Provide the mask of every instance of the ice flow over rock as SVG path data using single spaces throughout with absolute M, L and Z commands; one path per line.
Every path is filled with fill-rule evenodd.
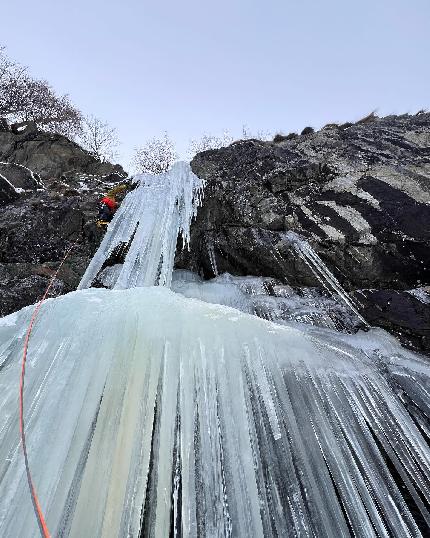
M 170 171 L 156 176 L 149 174 L 138 175 L 134 178 L 139 186 L 127 195 L 109 226 L 104 239 L 81 281 L 79 289 L 90 287 L 105 262 L 115 249 L 123 248 L 126 252 L 125 260 L 120 270 L 113 277 L 110 287 L 122 289 L 140 286 L 170 285 L 178 234 L 182 236 L 183 244 L 188 245 L 190 238 L 190 223 L 197 213 L 197 209 L 201 202 L 203 190 L 203 182 L 192 172 L 188 163 L 176 162 Z
M 105 241 L 84 278 L 82 288 L 89 286 L 112 248 L 133 238 L 128 248 L 129 261 L 112 277 L 115 290 L 85 289 L 45 302 L 30 342 L 25 393 L 27 444 L 33 479 L 53 537 L 274 536 L 425 536 L 429 529 L 430 461 L 428 446 L 430 404 L 428 362 L 402 348 L 381 330 L 351 336 L 304 325 L 276 324 L 232 308 L 187 297 L 155 284 L 169 284 L 178 229 L 187 232 L 200 187 L 184 164 L 164 176 L 164 181 L 176 183 L 179 171 L 188 190 L 177 187 L 177 196 L 160 184 L 162 178 L 150 178 L 130 195 L 110 226 Z M 29 494 L 19 439 L 17 393 L 23 341 L 31 313 L 31 307 L 0 320 L 0 537 L 36 537 L 39 533 Z M 159 203 L 149 199 L 152 187 Z

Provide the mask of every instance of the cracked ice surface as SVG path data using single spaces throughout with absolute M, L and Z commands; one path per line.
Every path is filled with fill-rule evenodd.
M 350 336 L 312 327 L 281 326 L 227 307 L 186 298 L 160 286 L 122 290 L 88 289 L 45 302 L 30 342 L 25 392 L 27 444 L 33 477 L 52 536 L 86 537 L 109 536 L 168 536 L 170 532 L 186 536 L 351 536 L 421 536 L 414 518 L 420 512 L 421 533 L 428 515 L 425 506 L 430 494 L 430 457 L 424 437 L 429 435 L 429 371 L 427 362 L 400 347 L 381 330 Z M 38 529 L 30 499 L 19 442 L 17 394 L 22 343 L 31 312 L 29 307 L 0 321 L 0 537 L 37 537 Z

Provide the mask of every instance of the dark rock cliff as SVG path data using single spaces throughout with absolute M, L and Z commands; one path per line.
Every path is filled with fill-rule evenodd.
M 31 130 L 16 134 L 12 132 L 0 132 L 0 161 L 19 164 L 29 169 L 43 179 L 57 178 L 66 173 L 77 172 L 92 175 L 106 176 L 113 174 L 124 175 L 124 171 L 120 165 L 113 165 L 109 163 L 102 163 L 78 145 L 61 135 Z
M 405 294 L 405 290 L 430 285 L 430 114 L 423 113 L 413 116 L 370 117 L 365 123 L 342 126 L 331 125 L 321 131 L 291 138 L 277 137 L 278 142 L 264 142 L 256 140 L 239 141 L 226 148 L 201 153 L 191 162 L 194 172 L 206 180 L 205 201 L 192 228 L 191 251 L 178 258 L 178 266 L 199 271 L 207 277 L 213 276 L 215 264 L 219 273 L 227 271 L 233 274 L 272 276 L 296 286 L 320 285 L 306 263 L 293 252 L 286 237 L 287 231 L 293 231 L 306 238 L 327 266 L 348 291 L 367 290 L 355 295 L 361 300 L 364 316 L 400 335 L 409 343 L 412 325 L 417 328 L 419 346 L 430 350 L 429 315 L 429 307 L 410 294 Z M 393 309 L 385 304 L 399 303 L 400 296 L 402 304 L 411 306 L 393 316 Z M 384 290 L 384 295 L 377 298 L 371 289 Z
M 76 245 L 55 282 L 53 291 L 55 295 L 74 290 L 100 242 L 102 234 L 95 224 L 98 200 L 101 194 L 126 175 L 121 166 L 100 162 L 64 136 L 33 131 L 29 133 L 17 134 L 0 131 L 0 317 L 35 302 L 44 292 L 51 276 L 62 259 L 67 249 L 77 240 Z

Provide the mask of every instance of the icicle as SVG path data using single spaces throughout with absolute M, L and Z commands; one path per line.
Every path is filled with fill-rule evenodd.
M 108 281 L 110 285 L 115 279 L 115 289 L 123 289 L 131 287 L 159 285 L 170 286 L 178 234 L 182 236 L 183 246 L 188 247 L 190 239 L 190 225 L 202 200 L 203 190 L 203 182 L 192 172 L 189 163 L 177 162 L 168 172 L 155 176 L 147 174 L 134 177 L 140 185 L 127 195 L 109 226 L 102 242 L 81 281 L 79 289 L 89 288 L 99 274 L 110 255 L 117 249 L 123 248 L 126 253 L 122 269 L 110 274 Z
M 208 234 L 206 237 L 206 243 L 208 255 L 212 271 L 215 277 L 219 275 L 216 260 L 214 246 L 214 240 L 212 236 Z
M 312 327 L 308 329 L 277 325 L 227 307 L 187 299 L 163 287 L 122 290 L 88 289 L 48 301 L 30 342 L 26 395 L 27 437 L 30 466 L 52 535 L 65 537 L 100 536 L 167 536 L 175 530 L 181 536 L 265 536 L 293 535 L 362 537 L 392 535 L 399 537 L 419 536 L 430 520 L 426 500 L 430 494 L 430 454 L 420 426 L 419 408 L 424 415 L 430 408 L 428 363 L 403 349 L 380 330 L 351 337 Z M 32 310 L 27 308 L 0 323 L 0 536 L 38 537 L 19 444 L 16 389 L 23 332 Z
M 208 302 L 234 307 L 244 312 L 251 313 L 263 318 L 280 323 L 291 322 L 305 323 L 340 330 L 353 332 L 363 325 L 354 312 L 337 294 L 324 295 L 317 288 L 295 289 L 287 285 L 281 285 L 271 278 L 257 277 L 238 277 L 226 273 L 207 281 L 201 281 L 192 273 L 184 271 L 174 271 L 172 289 L 177 292 L 189 298 L 195 298 Z
M 369 326 L 367 323 L 358 311 L 349 295 L 348 294 L 311 246 L 307 241 L 294 232 L 289 231 L 284 236 L 288 243 L 291 244 L 299 255 L 312 271 L 325 288 L 336 293 L 344 302 L 349 307 L 365 326 Z

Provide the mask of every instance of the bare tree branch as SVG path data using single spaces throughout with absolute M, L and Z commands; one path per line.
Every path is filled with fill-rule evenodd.
M 213 135 L 205 134 L 199 139 L 194 139 L 190 141 L 189 149 L 188 151 L 190 158 L 194 157 L 198 153 L 209 150 L 213 149 L 217 149 L 228 146 L 233 142 L 233 138 L 226 129 L 224 131 L 221 137 L 218 137 Z
M 143 146 L 135 150 L 135 154 L 133 160 L 133 165 L 136 170 L 141 173 L 148 173 L 157 174 L 165 172 L 169 169 L 178 157 L 173 143 L 166 132 L 163 138 L 154 138 L 150 140 Z
M 82 129 L 78 139 L 79 143 L 96 158 L 103 162 L 114 160 L 118 155 L 117 149 L 119 145 L 116 129 L 111 127 L 105 122 L 93 116 L 90 116 L 83 119 L 82 124 Z
M 67 95 L 61 96 L 57 95 L 47 81 L 32 78 L 28 73 L 28 69 L 13 61 L 6 56 L 4 47 L 0 47 L 0 116 L 7 118 L 9 122 L 13 122 L 20 126 L 24 126 L 29 122 L 33 122 L 46 131 L 57 132 L 73 138 L 79 132 L 82 119 L 81 113 L 71 102 Z
M 243 125 L 242 128 L 242 139 L 245 140 L 253 139 L 256 140 L 267 141 L 272 140 L 274 135 L 271 132 L 262 130 L 257 131 L 255 134 L 251 132 L 247 125 Z

